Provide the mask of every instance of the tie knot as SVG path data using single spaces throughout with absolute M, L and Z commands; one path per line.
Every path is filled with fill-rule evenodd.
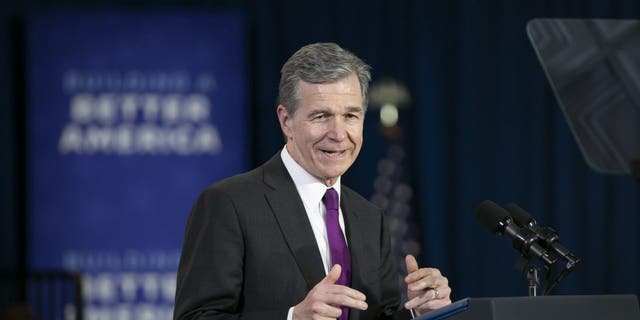
M 338 195 L 335 189 L 334 188 L 331 188 L 327 189 L 324 196 L 323 197 L 323 202 L 327 210 L 337 210 L 339 206 L 339 202 Z

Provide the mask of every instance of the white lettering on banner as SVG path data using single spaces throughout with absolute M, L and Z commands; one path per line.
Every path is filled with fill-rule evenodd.
M 85 319 L 136 319 L 171 319 L 176 289 L 176 270 L 179 262 L 180 254 L 180 249 L 157 249 L 145 250 L 127 249 L 123 251 L 92 251 L 70 250 L 63 253 L 63 268 L 70 270 L 83 270 L 81 283 L 84 305 L 83 313 Z M 65 319 L 75 319 L 76 309 L 72 306 L 67 306 L 65 310 Z
M 112 307 L 90 306 L 85 307 L 84 312 L 84 319 L 93 320 L 171 320 L 173 316 L 173 306 L 165 305 L 143 304 L 119 304 Z M 76 319 L 68 315 L 75 315 L 75 310 L 69 309 L 69 314 L 65 315 L 65 319 Z
M 142 125 L 138 126 L 122 125 L 115 127 L 85 126 L 72 125 L 65 126 L 61 134 L 58 149 L 61 154 L 83 154 L 90 155 L 99 153 L 123 155 L 134 154 L 147 154 L 151 155 L 166 154 L 191 155 L 196 154 L 216 154 L 220 152 L 222 147 L 221 139 L 216 127 L 208 124 L 197 126 L 186 124 L 174 127 L 164 127 L 152 125 Z
M 163 91 L 184 92 L 189 90 L 192 86 L 190 75 L 186 72 L 182 71 L 168 72 L 143 72 L 135 70 L 123 72 L 98 72 L 71 70 L 66 72 L 62 80 L 62 85 L 64 92 L 71 93 L 82 91 Z M 215 77 L 210 73 L 202 73 L 196 77 L 195 83 L 192 85 L 202 92 L 214 90 L 217 83 Z
M 86 302 L 107 305 L 119 302 L 134 302 L 140 300 L 148 302 L 173 302 L 176 288 L 176 272 L 170 272 L 163 273 L 155 272 L 133 273 L 131 272 L 119 272 L 115 273 L 87 273 L 82 275 L 83 297 Z
M 101 251 L 85 251 L 69 250 L 64 252 L 62 258 L 63 268 L 67 270 L 81 270 L 89 272 L 119 272 L 126 270 L 137 272 L 148 270 L 173 270 L 177 269 L 180 257 L 180 249 L 167 250 L 161 249 L 145 251 L 141 251 L 133 249 L 128 249 L 123 252 Z
M 221 152 L 223 146 L 217 127 L 209 122 L 211 106 L 208 97 L 203 94 L 143 94 L 125 93 L 121 94 L 107 93 L 96 95 L 85 93 L 78 93 L 71 98 L 70 121 L 62 130 L 58 144 L 58 149 L 61 154 L 91 155 L 98 154 L 129 155 L 163 155 L 172 154 L 181 155 L 216 154 Z
M 153 272 L 137 273 L 123 272 L 125 273 L 111 273 L 83 274 L 82 283 L 85 306 L 84 314 L 86 319 L 171 319 L 176 286 L 176 272 L 160 273 Z M 66 312 L 74 312 L 73 309 Z
M 77 123 L 86 124 L 94 122 L 106 125 L 110 124 L 117 120 L 125 122 L 132 122 L 139 118 L 147 122 L 159 121 L 165 124 L 171 124 L 180 121 L 202 122 L 208 120 L 210 116 L 210 103 L 208 97 L 202 94 L 144 94 L 124 93 L 120 94 L 104 93 L 96 95 L 87 93 L 78 93 L 71 98 L 70 113 L 71 120 Z

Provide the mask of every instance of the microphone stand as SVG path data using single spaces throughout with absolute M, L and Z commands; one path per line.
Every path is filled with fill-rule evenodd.
M 532 263 L 523 255 L 521 255 L 516 262 L 516 269 L 524 273 L 527 281 L 528 295 L 531 296 L 538 296 L 538 287 L 540 286 L 539 267 Z M 553 267 L 556 263 L 556 261 L 551 264 L 543 263 L 546 277 L 545 278 L 545 284 L 540 295 L 548 295 L 554 287 L 558 285 L 565 277 L 575 269 L 577 263 L 568 262 L 561 272 L 557 273 L 556 277 L 552 282 L 553 274 Z
M 529 262 L 530 261 L 523 256 L 520 256 L 516 264 L 517 269 L 525 274 L 527 280 L 528 292 L 529 296 L 537 296 L 537 289 L 539 285 L 539 268 L 533 264 Z
M 539 282 L 538 272 L 538 268 L 530 264 L 527 268 L 527 273 L 526 277 L 528 281 L 528 288 L 529 296 L 537 296 L 537 289 Z

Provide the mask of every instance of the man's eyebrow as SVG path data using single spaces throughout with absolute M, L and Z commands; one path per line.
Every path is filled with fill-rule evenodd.
M 312 117 L 316 115 L 323 114 L 331 114 L 331 111 L 327 108 L 318 108 L 311 110 L 307 113 L 307 117 Z M 362 107 L 358 106 L 348 106 L 345 113 L 363 113 L 364 111 Z
M 320 114 L 325 114 L 330 112 L 326 109 L 318 108 L 319 109 L 314 109 L 308 112 L 307 116 L 312 116 Z
M 359 106 L 351 106 L 347 107 L 347 112 L 363 112 L 363 108 Z

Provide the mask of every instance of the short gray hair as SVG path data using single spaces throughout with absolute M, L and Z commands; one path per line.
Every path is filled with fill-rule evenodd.
M 300 80 L 315 84 L 336 82 L 352 74 L 356 75 L 359 81 L 363 100 L 363 107 L 366 112 L 367 104 L 367 94 L 369 83 L 371 79 L 370 70 L 370 66 L 352 53 L 342 48 L 334 43 L 314 43 L 303 47 L 293 54 L 282 67 L 279 88 L 279 94 L 278 103 L 284 106 L 286 110 L 290 115 L 294 114 L 298 106 L 298 85 Z

